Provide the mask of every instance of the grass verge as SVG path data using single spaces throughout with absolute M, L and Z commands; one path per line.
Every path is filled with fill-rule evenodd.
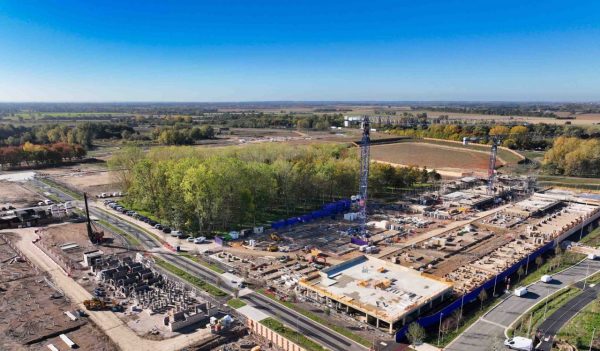
M 581 293 L 581 289 L 571 286 L 558 291 L 538 303 L 516 322 L 508 332 L 509 336 L 522 336 L 529 337 L 528 332 L 535 331 L 540 324 L 545 320 L 545 316 L 549 316 L 561 307 L 568 303 L 573 298 Z
M 554 256 L 553 258 L 549 259 L 538 268 L 536 269 L 534 262 L 530 262 L 529 274 L 516 285 L 525 286 L 538 281 L 542 275 L 555 273 L 563 270 L 577 263 L 586 257 L 585 255 L 568 251 L 558 256 Z
M 449 326 L 446 331 L 441 335 L 439 347 L 443 348 L 445 347 L 474 323 L 482 316 L 504 300 L 505 296 L 499 295 L 496 297 L 491 297 L 491 292 L 490 295 L 491 298 L 484 301 L 482 309 L 480 302 L 473 302 L 469 304 L 465 304 L 458 328 L 456 326 L 458 316 L 447 316 L 453 318 L 453 325 Z M 438 346 L 438 337 L 437 333 L 433 334 L 429 333 L 426 337 L 424 341 L 433 345 Z
M 596 299 L 587 306 L 572 319 L 561 329 L 557 335 L 559 339 L 564 340 L 575 346 L 580 350 L 586 350 L 589 348 L 594 328 L 597 336 L 598 334 L 598 326 L 600 326 L 600 299 Z M 600 350 L 600 338 L 596 338 L 592 350 Z
M 59 183 L 55 182 L 46 178 L 38 178 L 40 181 L 51 187 L 52 187 L 56 188 L 74 198 L 75 199 L 79 200 L 83 200 L 83 195 L 67 188 Z
M 98 222 L 115 233 L 124 237 L 130 245 L 137 246 L 141 246 L 141 242 L 136 238 L 128 233 L 115 226 L 104 220 L 99 219 Z
M 260 323 L 277 333 L 300 346 L 305 349 L 311 351 L 326 351 L 326 349 L 314 341 L 306 337 L 306 336 L 287 327 L 277 320 L 273 318 L 269 317 L 260 321 Z
M 308 318 L 333 330 L 366 347 L 371 347 L 373 342 L 364 338 L 359 335 L 353 333 L 345 327 L 337 325 L 327 320 L 322 318 L 311 312 L 299 307 L 297 304 L 290 302 L 286 301 L 282 301 L 278 299 L 273 295 L 268 293 L 263 289 L 256 290 L 263 295 L 299 313 Z
M 161 259 L 154 257 L 155 261 L 157 265 L 179 277 L 187 281 L 193 285 L 205 291 L 211 295 L 217 297 L 224 297 L 229 295 L 222 290 L 191 274 L 181 269 L 176 266 Z
M 182 256 L 193 261 L 206 267 L 212 270 L 217 273 L 221 274 L 225 273 L 225 271 L 219 267 L 213 264 L 207 262 L 199 258 L 188 253 L 180 253 L 180 256 Z
M 236 309 L 246 306 L 246 303 L 243 301 L 237 298 L 234 298 L 227 301 L 227 305 L 228 305 L 233 308 Z

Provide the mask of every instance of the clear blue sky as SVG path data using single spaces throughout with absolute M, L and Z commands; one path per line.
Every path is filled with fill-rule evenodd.
M 236 101 L 311 100 L 519 100 L 600 101 L 600 1 L 530 0 L 359 1 L 247 0 L 178 1 L 2 0 L 0 4 L 0 101 Z

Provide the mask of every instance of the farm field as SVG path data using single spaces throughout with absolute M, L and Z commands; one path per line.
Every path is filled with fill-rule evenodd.
M 488 165 L 488 154 L 484 152 L 463 149 L 420 142 L 402 142 L 393 144 L 375 145 L 371 146 L 371 158 L 376 161 L 381 161 L 389 163 L 407 166 L 417 166 L 421 167 L 425 166 L 429 169 L 435 169 L 439 171 L 444 171 L 458 175 L 470 172 L 486 172 Z M 503 165 L 501 161 L 497 165 Z

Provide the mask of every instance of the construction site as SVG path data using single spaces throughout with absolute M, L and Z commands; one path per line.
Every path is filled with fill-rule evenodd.
M 82 349 L 87 350 L 110 351 L 119 349 L 86 317 L 86 312 L 80 310 L 48 276 L 39 270 L 26 259 L 14 245 L 13 241 L 17 239 L 17 234 L 5 233 L 0 235 L 0 311 L 0 349 L 5 350 L 41 349 L 51 345 L 61 350 L 65 350 L 69 348 L 63 339 L 68 339 Z

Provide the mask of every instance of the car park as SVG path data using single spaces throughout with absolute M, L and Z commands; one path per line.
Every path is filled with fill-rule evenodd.
M 162 230 L 164 233 L 169 233 L 171 232 L 171 228 L 167 227 L 163 227 Z

